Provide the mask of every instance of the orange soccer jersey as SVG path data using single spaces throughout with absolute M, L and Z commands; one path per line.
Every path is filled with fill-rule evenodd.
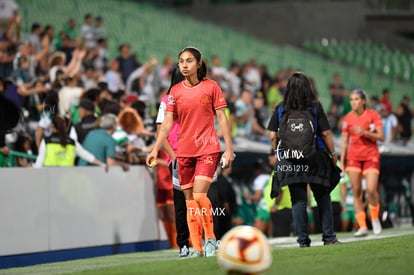
M 193 87 L 186 86 L 184 81 L 177 84 L 171 89 L 168 101 L 167 112 L 174 113 L 177 117 L 180 128 L 180 132 L 178 142 L 177 157 L 193 157 L 220 152 L 221 150 L 220 143 L 214 125 L 214 120 L 215 110 L 226 107 L 226 102 L 220 88 L 216 82 L 208 79 L 205 79 Z
M 375 129 L 382 128 L 382 121 L 380 116 L 375 110 L 367 109 L 359 116 L 352 112 L 348 113 L 344 118 L 343 122 L 342 131 L 342 135 L 346 135 L 349 136 L 349 141 L 347 154 L 346 158 L 350 160 L 370 160 L 376 157 L 379 159 L 379 152 L 378 148 L 377 141 L 370 138 L 366 137 L 361 134 L 354 131 L 354 127 L 359 127 L 364 130 L 369 131 Z

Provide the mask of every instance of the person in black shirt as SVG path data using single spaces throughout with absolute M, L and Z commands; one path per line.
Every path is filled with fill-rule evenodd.
M 80 103 L 79 108 L 79 115 L 81 119 L 82 120 L 73 127 L 75 131 L 76 137 L 77 137 L 77 141 L 81 144 L 83 144 L 83 142 L 90 131 L 97 128 L 97 124 L 96 121 L 97 119 L 94 113 L 95 113 L 95 106 L 92 101 L 91 101 L 87 99 L 83 99 Z M 71 137 L 74 138 L 75 136 L 73 136 L 73 130 L 71 133 Z
M 395 112 L 396 113 L 401 130 L 400 131 L 400 138 L 403 144 L 405 146 L 410 139 L 412 135 L 411 122 L 414 116 L 414 111 L 409 107 L 410 99 L 406 94 L 405 97 L 404 95 L 400 104 L 397 108 Z
M 330 195 L 331 181 L 331 174 L 333 170 L 332 166 L 336 166 L 337 158 L 332 137 L 332 133 L 326 116 L 320 103 L 316 99 L 311 83 L 306 75 L 300 72 L 295 72 L 289 79 L 283 102 L 276 108 L 271 118 L 268 128 L 273 149 L 276 153 L 276 166 L 272 184 L 272 198 L 278 195 L 276 191 L 287 184 L 291 195 L 293 219 L 297 236 L 297 241 L 300 247 L 309 247 L 311 242 L 309 238 L 307 208 L 308 203 L 307 188 L 309 184 L 315 196 L 320 212 L 322 232 L 322 240 L 325 245 L 335 244 L 339 242 L 333 229 L 333 220 Z M 283 105 L 284 111 L 282 113 L 292 111 L 303 111 L 312 110 L 313 115 L 316 115 L 315 122 L 318 150 L 308 158 L 298 159 L 293 160 L 280 157 L 277 150 L 278 146 L 278 134 L 279 124 L 284 123 L 279 117 L 279 106 Z M 328 155 L 322 148 L 329 152 Z

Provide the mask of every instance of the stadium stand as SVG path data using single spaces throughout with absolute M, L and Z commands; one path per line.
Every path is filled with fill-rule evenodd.
M 334 72 L 338 72 L 351 89 L 358 86 L 363 87 L 371 95 L 379 95 L 384 87 L 389 87 L 393 92 L 393 104 L 397 104 L 402 95 L 406 93 L 414 79 L 413 57 L 406 53 L 389 49 L 382 45 L 377 45 L 371 42 L 351 42 L 347 43 L 326 39 L 319 41 L 307 41 L 304 45 L 305 50 L 287 45 L 278 45 L 256 39 L 251 35 L 244 33 L 237 32 L 230 28 L 197 21 L 188 17 L 184 17 L 169 9 L 142 2 L 104 0 L 100 1 L 58 0 L 39 0 L 23 1 L 19 2 L 24 21 L 23 28 L 24 33 L 30 33 L 31 22 L 38 22 L 42 24 L 53 24 L 58 31 L 69 17 L 75 17 L 79 26 L 85 13 L 91 12 L 104 18 L 107 29 L 109 40 L 108 48 L 113 58 L 116 54 L 118 45 L 124 42 L 130 43 L 134 52 L 138 54 L 140 60 L 147 60 L 154 56 L 161 58 L 169 54 L 175 55 L 176 51 L 188 45 L 195 45 L 203 51 L 204 56 L 208 60 L 215 54 L 220 54 L 223 65 L 227 67 L 231 61 L 245 62 L 254 57 L 258 64 L 266 64 L 270 73 L 274 73 L 283 68 L 290 68 L 303 70 L 314 78 L 322 101 L 325 107 L 330 103 L 326 88 Z M 386 71 L 382 75 L 374 74 L 372 69 Z M 386 55 L 394 63 L 384 63 Z M 355 68 L 368 68 L 371 70 L 355 70 Z M 373 45 L 375 50 L 369 50 Z M 319 53 L 324 53 L 322 58 Z M 398 79 L 407 80 L 402 82 Z

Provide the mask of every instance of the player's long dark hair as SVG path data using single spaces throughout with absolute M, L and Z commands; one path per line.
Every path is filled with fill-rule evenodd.
M 171 72 L 171 80 L 169 88 L 167 92 L 167 94 L 169 94 L 172 87 L 176 84 L 184 80 L 185 78 L 181 73 L 179 69 L 178 65 L 175 65 Z
M 180 51 L 180 52 L 178 55 L 179 58 L 183 52 L 187 52 L 187 51 L 193 54 L 194 57 L 196 58 L 197 62 L 201 62 L 201 66 L 197 71 L 197 76 L 199 81 L 201 81 L 206 77 L 207 73 L 207 67 L 206 63 L 202 59 L 202 54 L 200 50 L 194 47 L 189 46 Z
M 300 72 L 295 72 L 289 79 L 287 86 L 287 90 L 284 97 L 284 102 L 285 110 L 303 110 L 312 108 L 317 100 L 311 83 L 307 76 Z

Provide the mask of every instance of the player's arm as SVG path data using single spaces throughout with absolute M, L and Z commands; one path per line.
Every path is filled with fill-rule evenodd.
M 348 148 L 349 140 L 349 135 L 343 133 L 342 136 L 341 148 L 340 161 L 342 170 L 343 172 L 346 165 L 345 160 L 346 160 L 346 156 Z
M 227 117 L 225 113 L 225 108 L 218 108 L 220 109 L 216 109 L 216 116 L 219 123 L 220 128 L 222 129 L 222 133 L 225 143 L 225 153 L 224 151 L 223 156 L 227 161 L 227 162 L 224 168 L 226 168 L 230 167 L 234 159 L 234 154 L 231 133 Z
M 170 155 L 171 159 L 175 160 L 176 156 L 175 157 L 175 153 L 168 140 L 169 139 L 166 139 L 162 146 L 163 146 L 164 150 Z M 159 134 L 160 130 L 162 126 L 162 123 L 158 123 L 160 124 L 157 124 L 157 137 Z
M 269 135 L 272 147 L 272 148 L 275 152 L 277 148 L 277 133 L 274 131 L 269 131 Z
M 157 159 L 158 152 L 167 139 L 169 133 L 172 127 L 174 118 L 173 113 L 167 112 L 164 120 L 159 129 L 158 135 L 155 143 L 153 147 L 151 152 L 147 155 L 146 163 L 149 167 L 150 166 L 152 161 Z
M 384 133 L 382 125 L 381 127 L 376 127 L 376 131 L 370 131 L 364 130 L 360 133 L 364 136 L 374 140 L 380 141 L 384 141 Z

